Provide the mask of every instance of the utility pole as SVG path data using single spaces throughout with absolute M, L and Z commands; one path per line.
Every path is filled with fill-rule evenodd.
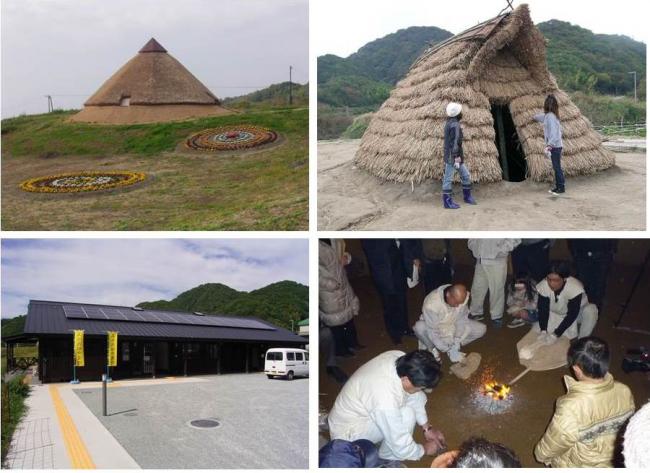
M 54 111 L 52 97 L 51 95 L 45 95 L 48 101 L 48 113 L 49 113 Z
M 634 99 L 636 103 L 638 101 L 637 96 L 637 72 L 635 71 L 631 71 L 633 72 L 628 72 L 628 74 L 633 74 L 634 80 Z
M 292 103 L 292 66 L 290 66 L 289 69 L 290 76 L 289 85 L 289 104 L 291 107 Z

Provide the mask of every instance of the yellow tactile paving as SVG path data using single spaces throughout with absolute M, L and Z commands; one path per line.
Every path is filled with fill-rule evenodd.
M 66 449 L 73 469 L 95 469 L 96 467 L 83 441 L 80 436 L 72 418 L 64 404 L 57 387 L 52 384 L 49 388 L 59 423 L 62 431 Z

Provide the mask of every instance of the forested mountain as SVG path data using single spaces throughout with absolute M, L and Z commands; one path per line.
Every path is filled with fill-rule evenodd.
M 223 99 L 222 102 L 225 106 L 239 106 L 245 103 L 252 104 L 263 104 L 275 106 L 285 106 L 289 104 L 289 81 L 272 85 L 266 88 L 245 95 Z M 309 89 L 308 84 L 299 84 L 291 82 L 292 105 L 308 105 L 309 95 Z
M 23 333 L 24 325 L 26 317 L 25 315 L 21 315 L 13 318 L 3 318 L 1 321 L 1 326 L 2 338 L 3 338 Z
M 291 328 L 291 320 L 297 328 L 296 322 L 309 317 L 309 287 L 292 281 L 281 281 L 250 292 L 238 291 L 220 283 L 209 283 L 198 286 L 182 293 L 170 301 L 163 300 L 148 302 L 143 302 L 137 305 L 147 309 L 176 310 L 209 314 L 218 314 L 248 316 L 258 317 L 285 328 Z
M 451 36 L 450 32 L 434 27 L 411 27 L 372 41 L 347 58 L 328 55 L 318 57 L 318 103 L 336 107 L 378 107 L 388 96 L 395 83 L 406 74 L 412 63 L 427 47 Z M 633 78 L 628 72 L 637 70 L 638 92 L 640 97 L 645 95 L 646 45 L 625 36 L 596 34 L 579 26 L 557 20 L 552 20 L 537 25 L 548 40 L 547 48 L 549 69 L 557 78 L 561 87 L 570 91 L 593 92 L 616 95 L 633 95 Z
M 547 39 L 547 58 L 550 69 L 558 79 L 560 87 L 573 91 L 594 92 L 611 95 L 634 95 L 634 83 L 632 75 L 628 72 L 637 71 L 637 80 L 642 87 L 645 96 L 646 45 L 626 36 L 597 34 L 573 24 L 557 20 L 553 20 L 537 25 Z

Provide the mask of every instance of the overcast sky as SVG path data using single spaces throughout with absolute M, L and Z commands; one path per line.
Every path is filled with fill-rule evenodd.
M 250 291 L 281 280 L 290 280 L 308 285 L 308 241 L 303 239 L 91 239 L 2 239 L 2 318 L 26 314 L 29 299 L 36 299 L 134 306 L 138 302 L 173 298 L 182 292 L 203 283 L 222 283 L 238 290 Z
M 497 15 L 508 3 L 504 0 L 319 0 L 311 2 L 311 14 L 318 20 L 313 23 L 312 40 L 313 54 L 320 55 L 331 53 L 345 58 L 370 41 L 410 26 L 436 26 L 456 34 L 474 25 Z M 514 5 L 529 3 L 533 21 L 537 23 L 553 19 L 563 20 L 602 34 L 624 34 L 640 41 L 647 42 L 648 31 L 647 12 L 648 0 L 621 0 L 614 2 L 603 0 L 528 0 L 524 2 L 515 0 Z
M 2 117 L 47 112 L 47 103 L 43 95 L 52 94 L 55 108 L 80 108 L 85 100 L 113 73 L 133 56 L 151 37 L 155 37 L 167 50 L 219 97 L 236 96 L 276 83 L 288 80 L 290 64 L 294 66 L 294 82 L 306 83 L 308 79 L 308 0 L 2 0 Z

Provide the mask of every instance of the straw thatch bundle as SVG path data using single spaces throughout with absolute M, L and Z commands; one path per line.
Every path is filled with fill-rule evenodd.
M 463 104 L 463 121 L 465 162 L 475 182 L 493 182 L 503 179 L 499 161 L 491 105 L 508 105 L 528 166 L 528 176 L 537 181 L 552 180 L 553 173 L 550 161 L 544 157 L 543 126 L 532 119 L 534 114 L 541 113 L 546 95 L 553 92 L 558 100 L 563 131 L 564 145 L 562 165 L 567 176 L 593 173 L 611 167 L 614 163 L 614 154 L 602 148 L 600 137 L 565 93 L 559 90 L 555 79 L 547 69 L 544 36 L 532 23 L 527 5 L 521 5 L 513 11 L 480 24 L 429 49 L 414 63 L 406 77 L 400 81 L 369 124 L 355 158 L 357 165 L 384 179 L 400 182 L 442 178 L 445 113 L 446 103 L 453 101 Z
M 85 108 L 71 119 L 75 121 L 85 121 L 115 123 L 131 123 L 175 120 L 184 118 L 227 113 L 215 96 L 175 58 L 168 54 L 165 48 L 152 38 L 137 54 L 106 81 L 85 103 Z

